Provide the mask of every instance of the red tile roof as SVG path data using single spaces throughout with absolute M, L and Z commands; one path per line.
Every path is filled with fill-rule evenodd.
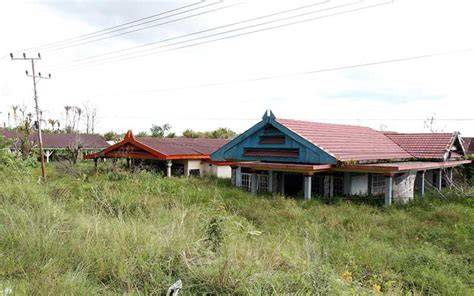
M 340 161 L 367 161 L 388 160 L 409 159 L 413 157 L 383 134 L 370 128 L 365 127 L 337 124 L 318 123 L 314 122 L 285 119 L 276 119 L 276 121 L 334 156 Z
M 445 154 L 451 147 L 456 135 L 455 133 L 393 133 L 385 133 L 385 135 L 391 139 L 406 151 L 417 158 L 428 159 L 443 159 Z
M 168 156 L 183 155 L 203 155 L 207 156 L 227 143 L 230 140 L 222 139 L 198 138 L 152 138 L 149 137 L 145 138 L 136 138 L 137 141 L 146 145 L 163 154 Z

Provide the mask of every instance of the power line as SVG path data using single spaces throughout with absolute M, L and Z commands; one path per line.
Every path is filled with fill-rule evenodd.
M 52 52 L 70 48 L 92 43 L 124 35 L 133 33 L 152 28 L 164 25 L 183 20 L 206 14 L 225 9 L 242 4 L 240 3 L 232 4 L 220 7 L 210 10 L 171 20 L 152 25 L 137 29 L 132 30 L 103 37 L 72 44 L 57 48 L 50 49 L 45 52 Z M 194 10 L 221 3 L 220 1 L 215 3 L 209 4 L 204 6 L 186 11 L 187 12 Z M 186 12 L 181 12 L 171 16 L 175 16 Z M 92 37 L 97 37 L 101 35 L 99 35 Z M 119 29 L 122 30 L 124 29 Z
M 256 33 L 294 25 L 328 17 L 350 13 L 393 3 L 393 1 L 388 2 L 385 2 L 362 7 L 312 18 L 300 20 L 288 23 L 255 30 L 232 35 L 219 38 L 181 46 L 169 49 L 133 56 L 129 56 L 135 54 L 135 53 L 126 54 L 111 58 L 88 62 L 72 66 L 75 67 L 91 64 L 100 65 L 105 64 L 108 62 L 116 62 L 138 58 L 186 48 L 233 38 Z M 267 22 L 236 29 L 229 30 L 224 32 L 217 33 L 188 40 L 173 43 L 173 44 L 161 46 L 157 48 L 168 47 L 202 39 L 216 36 L 228 33 L 242 30 L 264 25 L 270 23 L 280 21 L 291 18 L 297 17 L 297 16 L 293 16 L 282 19 Z M 336 6 L 302 14 L 298 16 L 301 16 L 339 8 L 360 3 L 360 1 L 353 2 Z
M 113 51 L 88 57 L 79 59 L 73 61 L 76 62 L 104 56 L 122 52 L 153 45 L 165 42 L 183 38 L 195 35 L 217 30 L 233 26 L 244 23 L 255 21 L 260 19 L 267 18 L 286 13 L 304 9 L 314 6 L 325 4 L 331 1 L 327 0 L 326 1 L 314 3 L 306 5 L 269 14 L 232 23 L 219 26 L 199 31 L 191 33 L 169 38 L 156 41 L 140 45 L 118 50 Z
M 61 44 L 67 42 L 77 39 L 93 35 L 107 31 L 125 26 L 145 20 L 149 19 L 169 13 L 173 12 L 190 7 L 194 6 L 205 1 L 203 0 L 197 2 L 183 6 L 173 9 L 152 15 L 118 25 L 117 25 L 96 31 L 81 35 L 74 37 L 61 40 L 55 42 L 49 43 L 35 47 L 24 49 L 17 52 L 26 52 L 34 50 L 37 50 L 50 47 L 53 45 Z
M 23 52 L 23 57 L 19 58 L 15 58 L 13 54 L 9 54 L 12 60 L 17 60 L 30 61 L 32 69 L 32 74 L 29 74 L 26 70 L 26 75 L 33 78 L 33 82 L 34 98 L 36 114 L 37 121 L 36 122 L 36 126 L 38 130 L 38 139 L 40 151 L 41 167 L 42 177 L 43 181 L 46 181 L 45 164 L 43 146 L 41 127 L 41 118 L 39 106 L 38 102 L 37 89 L 37 84 L 40 79 L 51 79 L 51 74 L 48 76 L 42 76 L 40 71 L 36 76 L 35 67 L 35 61 L 41 60 L 41 56 L 38 52 L 38 57 L 27 57 Z
M 212 87 L 244 83 L 254 82 L 277 79 L 289 77 L 312 75 L 325 72 L 330 72 L 350 69 L 380 65 L 414 60 L 423 59 L 440 56 L 450 55 L 460 53 L 465 53 L 473 51 L 474 48 L 466 48 L 457 50 L 434 53 L 419 55 L 397 58 L 357 64 L 325 68 L 308 71 L 299 72 L 264 76 L 252 78 L 219 82 L 215 82 L 197 85 L 172 88 L 166 88 L 144 91 L 128 92 L 128 94 L 139 93 L 150 93 L 174 91 Z

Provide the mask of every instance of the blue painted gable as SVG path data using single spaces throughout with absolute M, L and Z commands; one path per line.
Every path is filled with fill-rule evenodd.
M 239 136 L 216 151 L 211 155 L 211 159 L 217 161 L 254 161 L 313 164 L 336 164 L 336 158 L 287 128 L 276 121 L 272 111 L 265 113 L 261 121 Z

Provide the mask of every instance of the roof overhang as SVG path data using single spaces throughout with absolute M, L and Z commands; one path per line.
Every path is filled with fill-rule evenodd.
M 300 173 L 313 174 L 317 172 L 330 171 L 335 165 L 327 164 L 316 165 L 306 164 L 295 164 L 281 163 L 259 162 L 235 162 L 234 164 L 239 167 L 250 168 L 256 170 L 271 170 L 289 172 L 296 172 Z
M 392 174 L 409 171 L 422 171 L 429 170 L 446 168 L 450 168 L 458 166 L 472 163 L 472 160 L 459 160 L 457 161 L 429 162 L 414 161 L 402 162 L 386 163 L 364 164 L 346 165 L 334 168 L 334 171 L 349 172 L 376 173 Z

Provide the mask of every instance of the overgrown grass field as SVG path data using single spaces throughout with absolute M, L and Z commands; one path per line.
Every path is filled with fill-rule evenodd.
M 102 170 L 96 174 L 88 164 L 73 168 L 65 165 L 49 166 L 47 185 L 39 185 L 37 169 L 0 169 L 0 289 L 12 289 L 12 295 L 34 294 L 51 295 L 131 294 L 135 295 L 164 294 L 169 286 L 179 279 L 183 281 L 183 294 L 227 294 L 250 295 L 272 294 L 311 295 L 387 294 L 474 295 L 474 222 L 473 200 L 454 198 L 446 191 L 447 199 L 432 197 L 403 206 L 388 208 L 345 202 L 328 205 L 319 202 L 271 197 L 255 197 L 231 187 L 228 181 L 208 178 L 165 178 L 152 173 Z

